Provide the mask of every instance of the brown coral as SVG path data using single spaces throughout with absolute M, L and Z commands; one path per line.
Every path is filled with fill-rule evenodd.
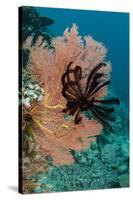
M 83 116 L 81 124 L 75 125 L 72 120 L 66 120 L 63 112 L 62 111 L 65 107 L 66 103 L 66 99 L 62 95 L 62 91 L 61 78 L 66 69 L 68 65 L 71 61 L 73 62 L 72 67 L 73 68 L 77 65 L 82 66 L 82 71 L 83 77 L 86 77 L 95 66 L 104 61 L 106 50 L 101 43 L 97 42 L 88 36 L 82 39 L 77 30 L 77 26 L 74 24 L 70 30 L 66 29 L 62 37 L 57 37 L 52 40 L 53 49 L 46 48 L 46 41 L 42 42 L 42 38 L 39 37 L 35 45 L 31 46 L 32 38 L 28 38 L 25 44 L 24 43 L 24 48 L 28 48 L 30 51 L 30 55 L 29 62 L 28 66 L 32 74 L 39 82 L 44 83 L 45 97 L 41 104 L 34 107 L 29 113 L 32 119 L 32 129 L 34 130 L 36 141 L 41 147 L 43 156 L 47 156 L 48 155 L 52 157 L 54 164 L 58 165 L 69 164 L 75 161 L 71 153 L 71 150 L 79 151 L 84 149 L 88 147 L 91 142 L 95 140 L 95 136 L 99 135 L 103 126 L 97 121 L 93 119 L 89 120 Z M 101 68 L 99 72 L 104 73 L 105 80 L 108 78 L 110 70 L 110 64 L 106 62 L 106 68 Z M 105 87 L 95 94 L 95 98 L 102 99 L 107 93 L 107 87 Z

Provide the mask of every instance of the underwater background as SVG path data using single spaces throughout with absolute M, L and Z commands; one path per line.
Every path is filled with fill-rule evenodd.
M 79 152 L 72 152 L 75 159 L 75 163 L 68 166 L 58 166 L 50 165 L 49 170 L 39 174 L 35 173 L 30 177 L 34 186 L 36 187 L 31 187 L 28 192 L 34 193 L 47 192 L 56 192 L 80 190 L 99 189 L 111 188 L 128 187 L 129 185 L 129 13 L 119 13 L 99 11 L 94 11 L 63 9 L 42 8 L 38 7 L 36 9 L 40 17 L 47 17 L 53 20 L 53 21 L 48 28 L 41 29 L 51 37 L 62 35 L 64 31 L 67 27 L 71 27 L 73 23 L 77 24 L 79 29 L 80 35 L 84 36 L 89 34 L 91 36 L 96 40 L 102 42 L 108 50 L 107 59 L 112 63 L 111 84 L 109 91 L 109 96 L 117 96 L 120 101 L 120 106 L 115 110 L 116 120 L 114 125 L 115 129 L 114 133 L 104 129 L 101 135 L 98 136 L 96 142 L 92 143 L 89 149 Z

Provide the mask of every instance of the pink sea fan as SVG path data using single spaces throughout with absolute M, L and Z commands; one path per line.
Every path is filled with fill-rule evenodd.
M 88 148 L 91 142 L 95 141 L 95 136 L 100 134 L 101 128 L 102 130 L 102 125 L 95 120 L 89 120 L 84 117 L 81 123 L 77 126 L 72 122 L 74 121 L 65 120 L 64 118 L 64 114 L 60 108 L 58 108 L 52 109 L 47 107 L 46 108 L 44 104 L 40 104 L 33 108 L 33 110 L 29 113 L 32 117 L 33 122 L 32 123 L 32 129 L 34 130 L 36 143 L 37 142 L 41 147 L 41 151 L 44 156 L 50 155 L 56 165 L 70 164 L 74 162 L 73 156 L 71 154 L 71 150 L 80 151 L 84 149 Z
M 24 44 L 24 48 L 28 48 L 30 51 L 30 56 L 29 67 L 34 75 L 42 82 L 44 82 L 45 86 L 45 100 L 44 98 L 45 104 L 47 101 L 49 105 L 53 105 L 60 104 L 64 106 L 65 101 L 61 93 L 62 88 L 61 87 L 61 77 L 70 61 L 73 61 L 73 66 L 78 65 L 82 66 L 83 75 L 89 74 L 92 69 L 98 64 L 102 62 L 105 58 L 107 50 L 101 43 L 94 40 L 89 35 L 83 38 L 79 35 L 77 27 L 75 23 L 70 30 L 70 32 L 68 28 L 64 31 L 64 35 L 61 37 L 57 37 L 52 39 L 52 45 L 54 49 L 49 49 L 46 45 L 46 41 L 42 42 L 42 37 L 40 36 L 34 46 L 30 46 L 32 39 L 30 36 Z M 108 66 L 104 69 L 104 74 L 109 75 L 110 69 L 110 63 L 107 63 Z M 102 97 L 106 95 L 107 89 L 108 88 L 104 87 L 103 92 L 97 95 Z
M 66 99 L 62 96 L 62 92 L 61 78 L 66 69 L 68 65 L 72 60 L 72 68 L 76 65 L 80 65 L 82 68 L 83 76 L 86 77 L 96 65 L 104 61 L 107 51 L 105 47 L 100 43 L 94 40 L 89 35 L 83 38 L 79 35 L 77 27 L 75 23 L 69 31 L 68 27 L 64 32 L 64 36 L 53 38 L 52 43 L 53 48 L 51 49 L 47 47 L 46 41 L 43 42 L 41 35 L 36 42 L 34 46 L 31 45 L 32 37 L 28 38 L 22 48 L 27 48 L 30 50 L 30 54 L 28 66 L 33 76 L 39 81 L 44 84 L 45 96 L 43 101 L 29 112 L 32 117 L 33 123 L 32 127 L 34 130 L 36 138 L 36 142 L 40 144 L 42 150 L 42 154 L 45 156 L 50 155 L 56 165 L 71 164 L 74 160 L 70 150 L 80 151 L 89 147 L 90 143 L 95 140 L 95 136 L 99 135 L 103 126 L 97 121 L 93 119 L 89 120 L 84 117 L 83 118 L 81 123 L 77 125 L 73 124 L 73 119 L 70 121 L 65 119 L 64 114 L 62 111 L 66 104 Z M 107 67 L 100 69 L 103 74 L 104 72 L 104 79 L 108 78 L 111 68 L 110 63 L 106 63 Z M 107 87 L 105 87 L 94 95 L 99 99 L 104 97 L 107 93 Z

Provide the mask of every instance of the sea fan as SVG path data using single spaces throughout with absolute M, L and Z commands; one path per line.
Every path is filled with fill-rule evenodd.
M 88 77 L 88 76 L 95 66 L 99 65 L 99 63 L 106 63 L 106 67 L 99 70 L 99 74 L 100 73 L 104 74 L 104 78 L 105 82 L 108 79 L 111 67 L 109 63 L 104 60 L 107 52 L 105 47 L 100 43 L 92 39 L 92 37 L 88 36 L 84 38 L 81 37 L 78 32 L 77 26 L 74 24 L 70 30 L 70 32 L 68 28 L 64 31 L 64 35 L 61 37 L 57 37 L 52 40 L 52 44 L 53 48 L 49 49 L 47 46 L 46 41 L 44 41 L 42 37 L 39 37 L 35 45 L 31 46 L 33 37 L 28 38 L 22 48 L 28 48 L 30 52 L 28 67 L 31 74 L 32 72 L 32 77 L 36 79 L 39 83 L 44 84 L 45 96 L 43 101 L 34 107 L 28 112 L 28 116 L 31 121 L 31 127 L 34 133 L 36 143 L 40 145 L 42 154 L 45 158 L 49 156 L 52 158 L 54 165 L 59 165 L 70 164 L 74 162 L 74 159 L 71 153 L 73 149 L 75 151 L 80 151 L 84 149 L 88 148 L 92 141 L 94 141 L 96 136 L 100 134 L 103 127 L 101 123 L 95 119 L 88 119 L 83 115 L 82 120 L 79 124 L 74 124 L 74 117 L 70 120 L 68 119 L 72 117 L 67 116 L 63 113 L 63 109 L 65 108 L 67 101 L 62 94 L 63 87 L 61 81 L 63 75 L 67 69 L 67 67 L 72 60 L 71 70 L 78 66 L 82 66 L 82 70 L 83 84 L 84 86 L 84 78 Z M 101 100 L 107 95 L 107 85 L 95 93 L 95 98 Z

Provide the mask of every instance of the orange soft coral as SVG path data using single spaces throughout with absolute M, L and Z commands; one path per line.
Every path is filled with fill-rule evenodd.
M 39 81 L 44 84 L 45 96 L 43 102 L 31 109 L 30 114 L 33 120 L 32 127 L 35 133 L 36 142 L 40 144 L 42 151 L 43 156 L 50 155 L 56 165 L 71 164 L 74 160 L 70 150 L 80 151 L 88 147 L 91 142 L 94 141 L 95 137 L 100 134 L 102 127 L 100 123 L 93 119 L 88 121 L 84 116 L 81 123 L 77 125 L 73 124 L 73 119 L 70 121 L 65 119 L 64 114 L 62 111 L 66 104 L 66 99 L 62 95 L 62 91 L 61 78 L 66 69 L 69 62 L 73 62 L 72 68 L 76 65 L 82 66 L 83 77 L 86 77 L 95 66 L 100 63 L 104 60 L 106 54 L 106 50 L 101 43 L 99 43 L 94 40 L 89 36 L 82 39 L 77 30 L 77 26 L 74 24 L 70 30 L 66 29 L 63 36 L 54 38 L 52 41 L 53 48 L 51 49 L 47 48 L 45 40 L 43 43 L 41 37 L 39 37 L 35 45 L 31 46 L 32 38 L 28 38 L 24 45 L 24 48 L 28 48 L 30 51 L 30 55 L 29 62 L 28 66 L 33 76 Z M 98 92 L 95 94 L 99 99 L 104 97 L 107 93 L 107 87 L 104 87 L 102 91 Z M 111 68 L 109 63 L 106 63 L 107 67 L 100 70 L 105 74 L 105 80 L 108 76 Z

